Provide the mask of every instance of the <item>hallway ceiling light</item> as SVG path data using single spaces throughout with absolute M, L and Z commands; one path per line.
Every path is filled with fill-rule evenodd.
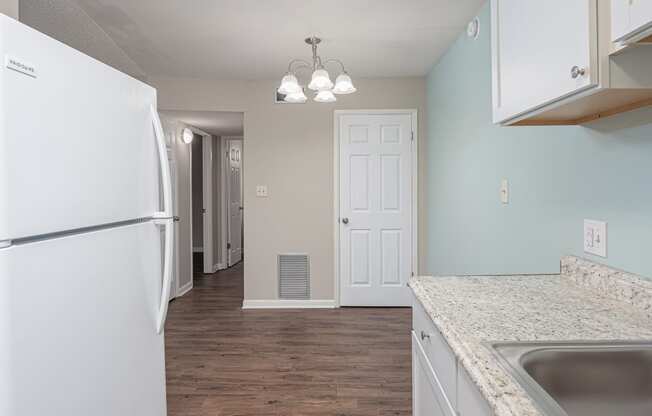
M 182 134 L 182 139 L 185 144 L 189 144 L 193 141 L 194 135 L 194 133 L 188 128 L 184 128 Z
M 297 71 L 305 69 L 311 73 L 311 78 L 307 88 L 316 92 L 314 100 L 318 102 L 330 103 L 336 101 L 335 94 L 350 94 L 356 91 L 350 76 L 346 71 L 342 62 L 337 59 L 331 59 L 323 60 L 317 53 L 317 45 L 321 42 L 320 38 L 313 36 L 304 40 L 312 47 L 312 63 L 301 59 L 295 59 L 290 62 L 288 66 L 288 71 L 282 79 L 278 91 L 279 94 L 285 95 L 284 101 L 292 103 L 302 103 L 308 100 L 297 76 Z M 330 75 L 324 66 L 334 63 L 339 65 L 340 72 L 336 79 L 335 85 L 331 80 Z

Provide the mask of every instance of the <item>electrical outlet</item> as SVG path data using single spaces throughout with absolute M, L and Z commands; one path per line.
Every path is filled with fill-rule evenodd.
M 256 196 L 259 197 L 267 197 L 268 195 L 268 189 L 266 185 L 257 185 L 256 188 Z
M 591 220 L 584 220 L 584 251 L 587 253 L 602 257 L 607 257 L 607 224 L 606 222 Z

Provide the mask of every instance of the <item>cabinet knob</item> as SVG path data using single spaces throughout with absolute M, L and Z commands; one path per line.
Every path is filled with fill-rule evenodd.
M 574 80 L 580 76 L 584 76 L 586 74 L 586 70 L 585 68 L 581 68 L 577 66 L 573 66 L 571 69 L 571 75 Z

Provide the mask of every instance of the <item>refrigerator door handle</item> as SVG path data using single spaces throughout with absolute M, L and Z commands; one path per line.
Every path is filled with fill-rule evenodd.
M 163 280 L 160 300 L 156 323 L 157 334 L 160 334 L 163 330 L 167 316 L 169 300 L 172 282 L 172 262 L 173 258 L 174 226 L 175 228 L 174 220 L 172 218 L 159 221 L 164 222 L 165 232 L 164 264 L 163 269 Z
M 163 193 L 163 211 L 154 213 L 152 217 L 156 220 L 172 218 L 173 214 L 172 203 L 172 186 L 170 168 L 167 151 L 167 147 L 165 141 L 165 137 L 160 119 L 157 110 L 152 104 L 150 108 L 155 135 L 157 144 L 162 177 Z
M 174 224 L 172 204 L 172 188 L 170 168 L 168 159 L 167 148 L 165 141 L 165 137 L 160 119 L 157 111 L 153 104 L 150 108 L 157 145 L 161 170 L 163 189 L 163 211 L 154 213 L 152 217 L 155 224 L 165 227 L 165 238 L 164 257 L 163 274 L 161 295 L 156 323 L 156 329 L 159 334 L 163 331 L 167 315 L 172 279 L 172 269 L 174 233 Z

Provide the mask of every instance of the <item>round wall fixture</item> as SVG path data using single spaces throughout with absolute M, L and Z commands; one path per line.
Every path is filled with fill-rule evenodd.
M 480 23 L 479 18 L 475 17 L 467 26 L 467 35 L 468 37 L 473 39 L 477 39 L 480 31 Z
M 193 141 L 194 135 L 192 131 L 188 128 L 184 128 L 182 132 L 182 139 L 185 144 L 189 144 Z

